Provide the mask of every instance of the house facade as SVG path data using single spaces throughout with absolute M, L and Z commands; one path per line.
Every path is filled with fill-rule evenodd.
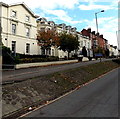
M 9 5 L 1 2 L 0 5 L 0 15 L 2 30 L 1 37 L 2 35 L 2 42 L 4 45 L 5 46 L 10 48 L 12 52 L 12 53 L 17 54 L 15 53 L 26 54 L 35 55 L 39 54 L 39 45 L 38 47 L 36 38 L 37 30 L 37 25 L 36 20 L 37 16 L 23 3 L 17 4 L 13 4 Z
M 55 23 L 52 21 L 47 21 L 47 19 L 42 17 L 42 18 L 37 19 L 37 31 L 39 32 L 40 31 L 44 31 L 53 30 L 55 26 Z
M 47 19 L 42 17 L 41 17 L 37 19 L 37 33 L 39 36 L 39 32 L 46 32 L 50 30 L 52 30 L 56 31 L 56 23 L 55 25 L 54 21 L 47 21 Z M 40 55 L 44 55 L 55 56 L 59 56 L 58 48 L 54 46 L 53 46 L 50 48 L 46 50 L 47 49 L 43 49 L 41 43 L 39 43 L 40 49 Z
M 108 49 L 110 50 L 110 54 L 111 56 L 113 55 L 117 56 L 118 52 L 118 51 L 115 47 L 109 46 L 108 47 L 108 42 L 103 36 L 98 33 L 96 35 L 95 31 L 91 31 L 91 28 L 85 29 L 84 29 L 80 32 L 77 31 L 76 27 L 73 27 L 69 25 L 63 24 L 65 23 L 59 24 L 55 24 L 55 22 L 53 21 L 47 21 L 47 19 L 42 17 L 37 16 L 28 8 L 26 4 L 22 3 L 14 4 L 9 5 L 2 2 L 0 2 L 0 21 L 2 29 L 1 35 L 2 39 L 2 42 L 4 46 L 9 47 L 13 54 L 20 53 L 18 54 L 35 55 L 42 55 L 57 56 L 60 58 L 68 57 L 68 52 L 65 52 L 54 46 L 51 47 L 49 51 L 43 51 L 41 45 L 39 45 L 37 38 L 39 31 L 44 31 L 53 30 L 58 33 L 62 33 L 65 32 L 69 34 L 76 35 L 78 35 L 79 44 L 79 48 L 78 51 L 72 51 L 70 55 L 71 56 L 77 53 L 79 54 L 82 50 L 82 49 L 85 45 L 87 52 L 88 56 L 90 56 L 90 52 L 94 51 L 99 47 L 105 50 Z
M 82 35 L 84 34 L 81 32 L 77 32 L 78 36 L 79 46 L 78 53 L 76 54 L 81 54 L 83 47 L 85 47 L 87 51 L 87 56 L 90 56 L 92 53 L 92 48 L 91 50 L 92 44 L 90 38 L 87 34 Z
M 66 24 L 56 24 L 52 21 L 46 21 L 48 20 L 44 18 L 40 18 L 38 19 L 37 20 L 37 31 L 38 33 L 44 31 L 45 31 L 45 32 L 49 30 L 53 30 L 59 34 L 65 32 L 69 34 L 71 33 L 71 34 L 75 35 L 76 33 L 76 28 L 75 27 L 73 28 L 70 26 L 66 26 Z M 63 58 L 68 57 L 68 52 L 66 51 L 65 53 L 64 51 L 59 49 L 58 47 L 52 46 L 49 50 L 43 49 L 45 51 L 42 51 L 42 46 L 41 49 L 41 53 L 39 54 L 43 55 L 56 56 L 58 56 L 59 58 Z M 74 55 L 74 50 L 70 55 L 71 57 L 73 53 Z
M 56 27 L 56 31 L 59 33 L 66 32 L 66 24 L 62 23 L 64 24 L 57 24 Z
M 103 49 L 106 50 L 106 42 L 104 38 L 103 39 L 103 35 L 101 35 L 98 33 L 96 35 L 96 39 L 98 44 L 98 48 L 99 47 Z
M 109 54 L 110 57 L 118 57 L 119 56 L 119 52 L 117 48 L 117 46 L 115 46 L 108 44 Z

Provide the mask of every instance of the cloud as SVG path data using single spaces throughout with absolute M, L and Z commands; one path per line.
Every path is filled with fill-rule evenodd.
M 113 17 L 106 17 L 102 18 L 99 18 L 98 21 L 98 29 L 99 33 L 104 35 L 104 38 L 108 40 L 109 44 L 117 45 L 116 30 L 117 32 L 118 25 L 117 27 L 118 24 L 117 23 L 118 19 Z M 92 21 L 86 20 L 83 21 L 86 22 L 87 26 L 88 29 L 90 27 L 92 30 L 92 31 L 96 31 L 96 22 L 94 18 Z
M 105 6 L 100 5 L 94 5 L 94 3 L 101 2 L 106 2 L 111 3 L 111 5 L 117 4 L 118 2 L 118 0 L 112 0 L 112 2 L 109 0 L 1 0 L 4 2 L 9 4 L 14 3 L 21 2 L 25 2 L 29 7 L 33 9 L 37 8 L 44 9 L 55 9 L 59 7 L 62 8 L 72 9 L 76 7 L 75 5 L 79 5 L 80 3 L 85 2 L 89 3 L 89 4 L 88 6 L 85 5 L 80 5 L 79 8 L 85 10 L 85 7 L 87 10 L 87 7 L 90 8 L 88 10 L 91 10 L 93 6 L 93 10 L 95 6 L 96 9 L 97 7 L 98 6 L 99 9 L 101 7 L 107 9 L 111 7 L 109 6 L 107 6 L 103 5 Z
M 117 31 L 118 25 L 117 23 L 118 19 L 113 17 L 105 17 L 107 18 L 103 17 L 105 18 L 99 18 L 98 21 L 98 29 L 100 33 L 105 34 L 103 33 L 108 31 L 109 32 L 113 32 Z M 92 29 L 96 31 L 96 22 L 94 18 L 92 21 L 86 20 L 87 25 L 90 27 L 92 27 Z
M 113 9 L 117 9 L 118 7 L 117 8 L 118 4 L 118 0 L 111 0 L 113 1 L 107 0 L 102 0 L 104 1 L 100 0 L 83 0 L 88 3 L 88 5 L 82 4 L 79 5 L 79 9 L 82 10 L 90 10 L 101 9 L 108 10 Z M 110 5 L 103 5 L 102 2 L 108 3 Z M 101 2 L 102 5 L 100 5 Z M 98 3 L 99 3 L 99 4 L 98 5 Z
M 116 46 L 118 46 L 117 37 L 115 33 L 109 32 L 105 32 L 104 37 L 107 38 L 109 44 Z
M 78 7 L 82 10 L 88 10 L 101 9 L 108 10 L 109 9 L 113 9 L 113 7 L 105 5 L 98 5 L 91 4 L 87 5 L 81 5 Z
M 55 15 L 56 19 L 61 20 L 70 24 L 75 24 L 83 22 L 81 21 L 77 21 L 72 19 L 68 14 L 66 14 L 68 13 L 63 10 L 47 10 L 46 13 L 50 14 Z
M 25 2 L 30 8 L 35 9 L 33 8 L 47 9 L 54 9 L 58 7 L 71 9 L 75 7 L 76 3 L 77 5 L 79 0 L 21 0 L 23 1 L 19 0 L 1 0 L 4 2 L 10 4 L 10 3 Z
M 118 0 L 111 0 L 113 1 L 109 0 L 79 0 L 79 2 L 87 2 L 91 3 L 100 2 L 105 2 L 112 3 L 115 2 L 113 3 L 120 1 Z

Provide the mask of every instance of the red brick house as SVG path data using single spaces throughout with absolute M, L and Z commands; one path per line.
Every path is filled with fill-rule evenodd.
M 90 37 L 90 34 L 88 30 L 84 29 L 81 31 L 81 32 L 83 36 L 87 36 Z
M 98 47 L 103 48 L 101 49 L 105 49 L 105 41 L 103 37 L 103 35 L 98 35 L 96 38 L 98 42 Z
M 89 38 L 91 41 L 92 47 L 91 48 L 94 52 L 99 48 L 101 48 L 104 52 L 107 48 L 108 42 L 106 39 L 104 39 L 103 35 L 98 34 L 100 33 L 95 33 L 95 31 L 91 31 L 91 28 L 87 28 L 89 29 L 84 29 L 81 31 L 82 35 L 89 36 Z

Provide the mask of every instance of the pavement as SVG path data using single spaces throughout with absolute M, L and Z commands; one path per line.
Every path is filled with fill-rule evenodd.
M 118 72 L 120 72 L 120 68 L 118 69 L 116 69 L 108 73 L 100 78 L 89 84 L 84 86 L 68 95 L 58 100 L 53 103 L 46 106 L 30 113 L 25 116 L 24 114 L 24 117 L 64 117 L 118 117 L 118 77 Z
M 45 67 L 36 67 L 21 69 L 17 70 L 5 71 L 3 69 L 2 74 L 2 82 L 0 82 L 0 83 L 4 84 L 8 83 L 17 82 L 31 78 L 37 77 L 49 74 L 60 71 L 64 71 L 64 70 L 76 68 L 78 67 L 87 65 L 92 64 L 99 62 L 101 61 L 98 60 L 93 60 L 95 61 L 84 62 L 80 62 L 68 64 L 58 65 L 49 66 Z M 108 61 L 113 59 L 102 59 L 102 61 Z
M 57 61 L 45 62 L 31 63 L 18 64 L 16 65 L 16 69 L 27 68 L 35 67 L 44 66 L 57 65 L 61 64 L 74 63 L 78 62 L 78 60 L 66 60 L 64 61 Z M 87 61 L 86 59 L 85 61 Z

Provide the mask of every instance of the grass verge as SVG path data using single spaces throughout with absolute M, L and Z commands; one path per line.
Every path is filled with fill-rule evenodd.
M 120 65 L 118 62 L 114 61 L 107 61 L 105 62 L 101 62 L 94 64 L 85 66 L 81 66 L 81 67 L 69 70 L 59 72 L 48 75 L 30 79 L 22 82 L 12 84 L 4 85 L 2 87 L 2 91 L 3 111 L 3 118 L 6 119 L 14 119 L 25 113 L 40 106 L 41 105 L 47 103 L 47 101 L 53 100 L 54 99 L 72 90 L 73 90 L 80 85 L 84 84 L 89 81 L 100 76 L 100 75 L 104 74 L 109 71 L 120 66 Z M 31 108 L 31 109 L 29 108 L 30 106 Z

